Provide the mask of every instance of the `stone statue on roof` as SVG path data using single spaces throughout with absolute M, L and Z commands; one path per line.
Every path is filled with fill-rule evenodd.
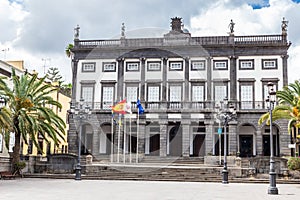
M 234 34 L 234 28 L 235 24 L 231 18 L 230 24 L 228 26 L 230 30 L 229 34 L 232 35 Z
M 122 23 L 121 30 L 121 38 L 125 38 L 125 25 L 126 24 Z
M 282 34 L 287 34 L 288 21 L 284 19 L 286 18 L 284 16 L 283 18 L 281 27 L 282 29 Z
M 74 39 L 79 39 L 79 32 L 80 28 L 78 24 L 77 27 L 74 28 Z

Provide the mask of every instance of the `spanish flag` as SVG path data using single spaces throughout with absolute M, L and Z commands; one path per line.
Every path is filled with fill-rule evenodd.
M 116 113 L 122 114 L 126 114 L 126 99 L 125 99 L 121 101 L 114 106 L 111 107 L 113 112 Z

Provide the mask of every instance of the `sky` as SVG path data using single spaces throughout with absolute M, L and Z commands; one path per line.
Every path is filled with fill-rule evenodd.
M 42 76 L 51 67 L 57 67 L 67 84 L 71 82 L 71 66 L 70 59 L 65 56 L 65 48 L 69 43 L 73 43 L 74 29 L 78 24 L 80 28 L 80 39 L 111 39 L 120 37 L 122 22 L 126 28 L 126 37 L 130 38 L 137 37 L 154 37 L 161 36 L 170 30 L 170 17 L 182 17 L 184 26 L 194 37 L 228 35 L 228 25 L 231 19 L 235 22 L 235 35 L 281 34 L 281 22 L 284 16 L 288 22 L 288 39 L 292 44 L 289 50 L 288 68 L 289 82 L 300 79 L 300 25 L 300 0 L 179 0 L 54 0 L 0 0 L 0 60 L 24 60 L 25 68 L 30 71 L 35 70 Z

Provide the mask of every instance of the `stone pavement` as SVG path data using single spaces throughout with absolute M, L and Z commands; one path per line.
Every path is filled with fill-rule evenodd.
M 87 180 L 77 181 L 70 179 L 38 179 L 25 178 L 13 180 L 0 180 L 0 199 L 3 200 L 53 200 L 110 200 L 216 200 L 220 199 L 241 200 L 266 200 L 297 199 L 300 195 L 300 184 L 278 184 L 279 195 L 267 195 L 268 184 L 231 183 L 227 184 L 218 183 L 188 182 L 154 181 L 122 181 L 100 180 Z

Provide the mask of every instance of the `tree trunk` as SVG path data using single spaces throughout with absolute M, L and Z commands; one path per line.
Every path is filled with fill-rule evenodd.
M 11 166 L 13 173 L 15 170 L 15 164 L 19 162 L 20 160 L 20 141 L 21 137 L 20 132 L 18 125 L 18 123 L 19 123 L 17 118 L 15 118 L 14 121 L 15 138 L 15 145 L 13 149 L 12 160 Z
M 20 134 L 15 133 L 15 145 L 13 149 L 12 162 L 12 171 L 16 170 L 15 169 L 15 167 L 14 167 L 16 163 L 18 163 L 20 160 Z

